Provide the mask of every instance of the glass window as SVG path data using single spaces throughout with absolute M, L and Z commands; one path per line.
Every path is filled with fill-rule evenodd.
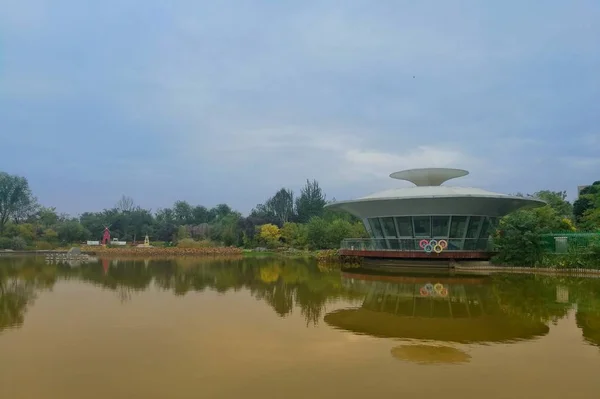
M 472 239 L 473 238 L 477 238 L 480 225 L 481 227 L 482 217 L 476 216 L 471 216 L 466 238 Z
M 394 222 L 394 219 L 391 217 L 386 217 L 384 218 L 380 218 L 381 225 L 382 225 L 385 236 L 390 237 L 397 237 L 396 230 Z
M 414 225 L 414 229 L 415 237 L 429 237 L 431 233 L 430 217 L 427 216 L 423 217 L 413 217 Z
M 378 218 L 369 218 L 369 225 L 370 223 L 372 233 L 375 238 L 379 238 L 383 237 L 383 233 Z
M 398 228 L 399 236 L 402 237 L 413 237 L 413 233 L 412 222 L 410 218 L 411 217 L 398 217 L 397 216 L 396 221 Z
M 432 216 L 432 237 L 448 237 L 449 220 L 449 216 Z
M 479 238 L 483 239 L 487 239 L 489 236 L 491 229 L 490 221 L 489 218 L 485 217 L 484 218 L 483 225 L 481 229 L 481 234 L 480 232 Z
M 451 226 L 450 231 L 450 238 L 462 238 L 464 235 L 465 230 L 466 226 L 467 218 L 466 216 L 452 216 Z

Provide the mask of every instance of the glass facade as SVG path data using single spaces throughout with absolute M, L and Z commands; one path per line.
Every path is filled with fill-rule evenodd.
M 449 216 L 434 215 L 430 216 L 405 216 L 370 218 L 365 220 L 370 236 L 378 241 L 383 249 L 414 250 L 419 250 L 419 240 L 432 238 L 439 239 L 444 239 L 448 241 L 448 250 L 483 251 L 487 249 L 489 238 L 497 224 L 497 218 L 476 215 L 466 216 Z

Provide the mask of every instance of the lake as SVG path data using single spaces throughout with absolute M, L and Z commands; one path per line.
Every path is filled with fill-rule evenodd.
M 600 279 L 569 278 L 526 275 L 453 275 L 442 273 L 384 275 L 355 269 L 340 271 L 318 266 L 313 260 L 280 258 L 135 260 L 100 260 L 84 264 L 58 264 L 34 257 L 0 258 L 0 398 L 20 399 L 173 398 L 417 398 L 600 398 Z

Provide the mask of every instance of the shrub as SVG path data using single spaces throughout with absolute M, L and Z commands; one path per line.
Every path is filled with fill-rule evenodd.
M 12 239 L 7 237 L 0 237 L 0 249 L 12 249 Z
M 50 250 L 54 248 L 54 246 L 50 243 L 46 241 L 35 241 L 34 244 L 34 248 L 37 250 Z
M 207 248 L 214 247 L 214 245 L 211 241 L 207 240 L 204 240 L 196 241 L 190 238 L 186 238 L 181 240 L 177 243 L 177 248 Z
M 11 240 L 12 242 L 12 244 L 11 249 L 16 250 L 25 250 L 27 246 L 27 243 L 23 238 L 19 237 L 15 237 Z

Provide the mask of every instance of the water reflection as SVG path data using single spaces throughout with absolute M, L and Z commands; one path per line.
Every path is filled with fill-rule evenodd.
M 279 317 L 286 317 L 296 311 L 302 315 L 307 325 L 316 325 L 323 321 L 331 327 L 359 334 L 398 339 L 411 339 L 463 343 L 484 343 L 534 339 L 547 334 L 550 325 L 565 317 L 570 309 L 577 307 L 576 322 L 587 342 L 600 346 L 600 279 L 562 278 L 516 275 L 473 276 L 425 275 L 404 274 L 392 276 L 368 274 L 364 271 L 342 272 L 320 268 L 310 259 L 252 258 L 221 259 L 117 260 L 102 259 L 74 267 L 64 264 L 47 264 L 42 257 L 0 258 L 0 331 L 21 326 L 25 321 L 27 309 L 33 305 L 39 293 L 53 288 L 58 281 L 78 281 L 112 291 L 123 302 L 134 300 L 137 293 L 153 288 L 171 292 L 176 296 L 183 296 L 190 292 L 214 291 L 220 293 L 243 290 L 267 304 Z M 327 312 L 327 305 L 341 302 L 357 305 Z
M 437 345 L 413 344 L 415 345 L 402 345 L 392 348 L 391 353 L 394 358 L 419 364 L 460 364 L 467 363 L 471 360 L 471 356 L 467 353 L 457 348 L 447 346 Z
M 432 276 L 376 276 L 353 273 L 343 273 L 342 282 L 348 290 L 364 293 L 364 300 L 360 308 L 339 310 L 325 315 L 325 323 L 338 328 L 379 337 L 460 342 L 498 342 L 519 339 L 529 339 L 547 334 L 549 330 L 544 318 L 531 316 L 517 308 L 507 305 L 503 295 L 499 295 L 503 287 L 493 284 L 490 278 Z M 560 317 L 566 314 L 568 303 L 560 312 Z

